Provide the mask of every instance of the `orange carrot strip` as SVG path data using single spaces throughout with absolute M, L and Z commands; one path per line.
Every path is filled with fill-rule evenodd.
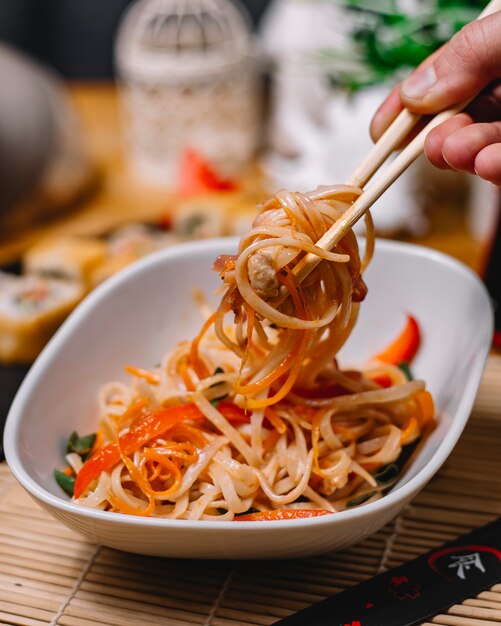
M 138 450 L 151 439 L 163 434 L 178 423 L 184 421 L 203 419 L 203 415 L 195 404 L 187 404 L 170 407 L 149 415 L 142 420 L 136 427 L 118 438 L 118 444 L 115 440 L 89 458 L 83 466 L 77 476 L 75 481 L 74 494 L 76 498 L 80 497 L 89 483 L 100 475 L 102 471 L 106 471 L 113 468 L 121 459 L 122 455 L 128 455 Z
M 297 379 L 307 345 L 310 335 L 310 331 L 305 331 L 299 343 L 299 347 L 296 351 L 295 347 L 291 352 L 294 363 L 284 384 L 275 395 L 263 400 L 255 400 L 251 399 L 247 400 L 247 405 L 249 409 L 257 409 L 266 407 L 276 403 L 283 399 L 288 393 L 289 393 Z
M 75 481 L 74 494 L 76 498 L 80 497 L 90 482 L 99 477 L 102 471 L 107 471 L 113 468 L 122 458 L 121 453 L 128 456 L 139 449 L 150 440 L 162 435 L 184 421 L 199 421 L 205 418 L 202 412 L 192 403 L 173 406 L 149 414 L 131 430 L 123 435 L 116 441 L 109 444 L 97 452 L 87 460 L 78 474 Z M 217 408 L 231 423 L 249 421 L 249 418 L 242 409 L 230 402 L 221 402 Z M 139 400 L 134 406 L 140 406 Z M 127 411 L 122 418 L 122 422 L 125 418 Z
M 188 370 L 187 357 L 185 356 L 180 359 L 177 364 L 176 368 L 182 379 L 188 391 L 195 391 L 195 385 L 192 379 Z
M 287 276 L 277 273 L 277 280 L 287 288 L 292 298 L 296 311 L 298 317 L 302 319 L 307 319 L 306 312 L 300 293 L 301 288 L 294 274 L 286 267 Z
M 400 443 L 403 445 L 412 441 L 419 435 L 419 426 L 417 418 L 415 416 L 411 416 L 407 421 L 401 433 Z
M 252 338 L 254 327 L 255 317 L 255 313 L 252 308 L 245 304 L 245 308 L 247 315 L 247 340 L 245 350 L 241 360 L 239 370 L 238 377 L 235 385 L 239 388 L 241 386 L 240 382 L 243 370 L 247 362 L 252 344 Z
M 154 499 L 150 497 L 148 505 L 145 509 L 137 509 L 131 506 L 123 500 L 111 492 L 107 493 L 107 499 L 115 510 L 119 512 L 131 515 L 142 516 L 150 516 L 154 509 Z
M 167 456 L 152 448 L 148 448 L 143 451 L 143 457 L 141 461 L 141 469 L 143 468 L 146 461 L 151 459 L 164 467 L 172 477 L 173 481 L 172 485 L 168 489 L 161 491 L 154 491 L 148 481 L 144 478 L 145 484 L 141 483 L 142 490 L 148 495 L 155 497 L 167 497 L 177 490 L 181 483 L 182 477 L 179 469 Z
M 409 363 L 415 355 L 420 345 L 420 331 L 419 326 L 414 316 L 408 315 L 406 325 L 402 333 L 384 350 L 374 357 L 377 360 L 396 365 L 403 363 Z
M 144 464 L 148 460 L 144 453 L 140 463 L 139 469 L 128 455 L 123 452 L 121 445 L 121 439 L 118 434 L 121 421 L 119 422 L 114 443 L 116 444 L 120 457 L 136 486 L 140 488 L 144 495 L 148 498 L 149 504 L 147 510 L 152 512 L 154 508 L 154 500 L 155 496 L 161 496 L 170 495 L 171 489 L 166 492 L 155 492 L 151 487 L 147 474 L 147 469 Z M 179 480 L 177 484 L 179 484 L 181 479 L 178 469 L 170 460 L 167 468 L 170 473 L 177 472 Z
M 149 404 L 149 400 L 143 397 L 141 397 L 132 401 L 123 414 L 119 416 L 113 416 L 118 419 L 121 424 L 129 420 L 133 423 L 136 420 L 140 418 L 144 418 L 148 413 L 147 409 Z
M 242 370 L 248 358 L 249 353 L 252 345 L 252 337 L 254 329 L 255 317 L 255 312 L 250 306 L 246 305 L 245 307 L 247 314 L 247 341 L 243 359 L 242 360 L 241 370 Z
M 414 394 L 419 407 L 421 415 L 419 421 L 421 426 L 423 426 L 434 419 L 435 409 L 433 399 L 431 395 L 427 390 L 421 390 Z
M 264 412 L 265 416 L 276 430 L 281 434 L 285 433 L 287 429 L 287 425 L 277 412 L 269 407 L 267 407 Z
M 147 480 L 151 483 L 160 476 L 160 473 L 162 469 L 162 465 L 158 464 L 155 465 L 153 461 L 149 461 L 150 469 L 149 467 L 150 473 L 150 475 L 147 475 Z M 149 464 L 145 463 L 145 467 L 148 469 L 147 465 Z
M 236 392 L 245 395 L 254 395 L 274 382 L 283 374 L 290 369 L 298 353 L 301 352 L 301 347 L 304 343 L 305 336 L 309 337 L 308 331 L 299 331 L 302 335 L 291 351 L 279 365 L 275 370 L 255 383 L 239 386 L 237 387 Z M 300 293 L 300 287 L 295 277 L 291 271 L 286 268 L 287 273 L 286 277 L 280 273 L 276 274 L 278 281 L 285 285 L 293 300 L 298 318 L 307 319 L 306 313 Z M 294 384 L 300 369 L 301 362 L 292 367 L 292 371 L 296 371 L 295 377 L 287 379 L 288 391 Z M 282 393 L 277 400 L 264 404 L 260 404 L 259 408 L 273 404 L 286 395 Z M 256 404 L 252 408 L 258 408 Z
M 180 459 L 181 462 L 193 463 L 198 460 L 198 452 L 195 446 L 189 442 L 177 443 L 170 441 L 169 442 L 158 447 L 146 448 L 144 450 L 145 454 L 150 450 L 154 450 L 156 454 L 158 454 L 168 458 L 172 461 Z
M 149 499 L 154 497 L 146 476 L 144 476 L 140 470 L 136 466 L 130 458 L 124 454 L 120 447 L 118 445 L 118 449 L 122 460 L 130 475 L 132 479 L 141 490 Z M 150 501 L 150 507 L 151 505 L 151 499 Z
M 213 313 L 206 321 L 197 337 L 192 341 L 189 355 L 190 363 L 200 379 L 207 378 L 210 374 L 206 365 L 200 357 L 199 352 L 199 345 L 204 335 L 214 322 L 217 313 Z
M 133 401 L 121 416 L 115 416 L 115 422 L 118 429 L 124 423 L 129 420 L 129 430 L 133 430 L 146 416 L 150 414 L 149 408 L 149 400 L 145 398 L 140 398 Z
M 157 374 L 141 368 L 133 366 L 127 366 L 123 369 L 128 373 L 136 377 L 141 378 L 145 380 L 150 384 L 156 385 L 160 383 L 160 376 Z
M 312 430 L 311 437 L 313 453 L 313 466 L 312 470 L 316 475 L 322 479 L 328 477 L 328 472 L 324 471 L 320 466 L 318 461 L 319 457 L 318 445 L 320 432 L 320 422 L 323 416 L 322 412 L 319 410 L 312 421 Z
M 256 383 L 241 385 L 236 388 L 236 392 L 245 395 L 253 395 L 265 388 L 269 386 L 279 378 L 283 374 L 289 370 L 295 359 L 297 342 L 295 347 L 293 347 L 291 351 L 283 360 L 274 371 L 265 376 Z
M 171 441 L 177 437 L 183 437 L 192 442 L 199 448 L 203 448 L 207 444 L 207 440 L 200 429 L 194 427 L 187 424 L 182 423 L 175 426 L 169 433 Z
M 264 400 L 247 400 L 247 407 L 254 409 L 267 407 L 280 401 L 289 393 L 296 381 L 302 364 L 302 362 L 310 336 L 310 331 L 301 331 L 300 339 L 293 348 L 281 365 L 290 357 L 293 361 L 293 365 L 284 384 L 275 395 Z M 277 279 L 286 286 L 290 293 L 296 308 L 297 315 L 303 319 L 307 319 L 306 313 L 300 293 L 300 287 L 292 273 L 287 268 L 287 276 L 277 274 Z M 277 370 L 273 373 L 276 374 Z
M 303 509 L 275 509 L 277 510 L 262 511 L 234 517 L 234 521 L 275 521 L 282 520 L 303 519 L 326 515 L 332 512 L 327 510 Z

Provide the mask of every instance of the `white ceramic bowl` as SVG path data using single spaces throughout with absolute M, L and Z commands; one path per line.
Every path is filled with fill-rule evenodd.
M 423 345 L 412 367 L 417 376 L 427 381 L 441 416 L 439 425 L 423 447 L 418 457 L 396 487 L 379 501 L 330 516 L 304 520 L 246 523 L 165 520 L 137 517 L 92 510 L 72 504 L 53 480 L 53 469 L 62 464 L 62 444 L 73 429 L 87 434 L 96 428 L 96 393 L 101 384 L 112 379 L 126 379 L 122 366 L 131 363 L 147 367 L 159 361 L 163 354 L 183 338 L 192 338 L 202 322 L 192 299 L 192 288 L 198 286 L 211 295 L 220 278 L 209 269 L 216 254 L 235 251 L 236 240 L 214 240 L 171 248 L 146 258 L 99 287 L 75 310 L 35 363 L 18 392 L 7 421 L 5 436 L 6 459 L 19 482 L 43 507 L 69 527 L 96 542 L 126 551 L 162 556 L 204 558 L 265 558 L 296 557 L 344 547 L 379 529 L 402 509 L 438 470 L 452 450 L 467 421 L 477 391 L 492 334 L 492 307 L 483 285 L 470 270 L 442 254 L 416 246 L 378 241 L 376 255 L 366 274 L 369 293 L 352 337 L 341 355 L 343 363 L 362 363 L 392 339 L 404 325 L 406 312 L 412 312 L 419 320 L 423 334 Z

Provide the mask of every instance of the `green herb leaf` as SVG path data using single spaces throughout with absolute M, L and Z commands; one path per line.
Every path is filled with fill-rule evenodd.
M 399 475 L 400 471 L 400 467 L 395 463 L 390 463 L 384 466 L 383 466 L 376 471 L 373 475 L 376 481 L 380 484 L 385 484 L 395 479 Z
M 395 82 L 450 39 L 454 33 L 473 20 L 486 4 L 488 0 L 427 0 L 422 2 L 419 10 L 409 10 L 402 0 L 335 0 L 336 4 L 342 6 L 349 18 L 351 43 L 348 47 L 350 63 L 358 63 L 360 68 L 353 71 L 347 71 L 346 61 L 342 60 L 342 54 L 346 50 L 333 49 L 331 56 L 337 57 L 329 72 L 329 82 L 337 87 L 341 87 L 351 92 L 377 84 L 387 82 Z
M 54 477 L 58 485 L 62 488 L 65 493 L 71 497 L 74 495 L 74 491 L 75 477 L 66 475 L 65 473 L 60 471 L 56 469 L 54 472 Z
M 371 498 L 375 493 L 374 491 L 373 491 L 354 498 L 350 500 L 346 503 L 346 507 L 352 507 L 357 506 L 362 504 Z
M 228 512 L 227 509 L 226 509 L 222 507 L 217 507 L 216 510 L 222 515 L 226 514 Z
M 399 369 L 405 374 L 406 378 L 410 381 L 414 380 L 410 367 L 409 363 L 405 362 L 401 362 L 403 363 L 398 364 Z
M 95 441 L 96 437 L 96 432 L 82 437 L 79 437 L 78 433 L 75 431 L 71 433 L 71 434 L 68 440 L 66 448 L 66 454 L 73 453 L 77 453 L 85 463 L 91 451 Z

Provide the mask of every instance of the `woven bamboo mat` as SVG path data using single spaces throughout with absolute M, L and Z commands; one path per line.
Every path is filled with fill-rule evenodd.
M 81 538 L 50 517 L 31 500 L 16 483 L 5 464 L 0 465 L 0 623 L 21 626 L 153 626 L 159 625 L 247 626 L 267 625 L 327 596 L 359 582 L 386 568 L 397 565 L 501 515 L 501 357 L 490 357 L 472 417 L 452 456 L 432 482 L 395 521 L 361 543 L 344 551 L 302 560 L 266 562 L 183 561 L 130 555 L 94 545 Z M 434 618 L 431 623 L 446 626 L 492 626 L 501 624 L 501 588 L 500 584 Z

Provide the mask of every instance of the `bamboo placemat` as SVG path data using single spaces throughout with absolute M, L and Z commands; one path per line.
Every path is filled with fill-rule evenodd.
M 130 555 L 94 545 L 67 529 L 37 506 L 16 483 L 5 464 L 0 465 L 0 623 L 21 626 L 153 626 L 160 625 L 246 626 L 266 625 L 390 567 L 397 565 L 501 515 L 501 357 L 490 357 L 472 417 L 453 454 L 436 477 L 396 520 L 358 545 L 339 552 L 302 560 L 253 562 L 187 561 Z M 501 624 L 501 588 L 500 584 L 434 618 L 427 626 L 492 626 Z

